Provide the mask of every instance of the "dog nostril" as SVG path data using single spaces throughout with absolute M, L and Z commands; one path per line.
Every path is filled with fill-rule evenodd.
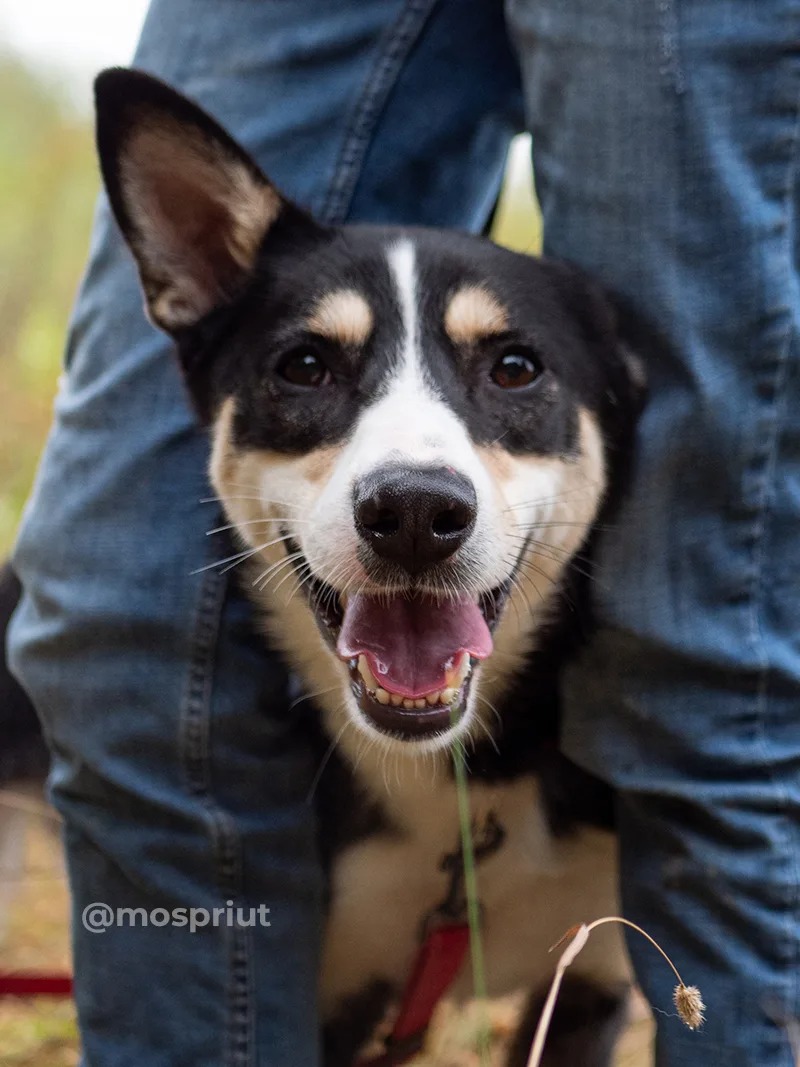
M 398 533 L 400 529 L 400 518 L 396 512 L 388 508 L 376 508 L 372 514 L 366 520 L 362 519 L 362 524 L 371 532 L 379 536 L 392 536 Z
M 373 493 L 356 505 L 356 518 L 360 527 L 368 536 L 378 538 L 387 538 L 397 535 L 401 528 L 401 515 L 398 509 L 393 507 L 378 494 Z
M 435 515 L 432 521 L 432 531 L 436 536 L 443 537 L 455 535 L 464 532 L 474 519 L 472 512 L 462 506 L 454 504 Z

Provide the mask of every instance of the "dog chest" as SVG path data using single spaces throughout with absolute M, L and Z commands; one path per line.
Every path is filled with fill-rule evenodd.
M 346 1000 L 359 994 L 374 981 L 384 981 L 399 995 L 408 976 L 428 919 L 443 911 L 451 920 L 465 920 L 461 853 L 455 789 L 451 782 L 424 786 L 418 781 L 415 789 L 389 790 L 387 804 L 401 831 L 376 834 L 349 847 L 336 857 L 331 873 L 331 902 L 326 931 L 322 973 L 322 999 L 325 1016 L 331 1018 Z M 544 984 L 555 963 L 547 949 L 575 922 L 610 913 L 616 909 L 614 841 L 610 834 L 587 829 L 568 839 L 553 839 L 548 830 L 534 778 L 528 776 L 500 786 L 471 782 L 470 795 L 487 979 L 490 996 Z M 612 935 L 598 953 L 590 944 L 578 968 L 601 980 L 616 980 L 627 973 L 620 942 Z M 471 968 L 465 964 L 452 991 L 459 998 L 472 992 Z

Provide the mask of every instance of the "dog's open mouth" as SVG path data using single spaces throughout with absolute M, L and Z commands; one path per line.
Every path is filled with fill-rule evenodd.
M 379 730 L 401 740 L 417 740 L 443 732 L 458 721 L 466 707 L 474 665 L 492 655 L 492 634 L 508 596 L 511 580 L 475 601 L 465 598 L 440 600 L 426 594 L 353 595 L 345 599 L 321 580 L 306 577 L 303 586 L 323 637 L 350 669 L 351 689 L 363 714 Z M 308 575 L 307 565 L 302 557 L 296 557 L 295 568 Z M 286 551 L 299 552 L 299 546 L 290 541 Z

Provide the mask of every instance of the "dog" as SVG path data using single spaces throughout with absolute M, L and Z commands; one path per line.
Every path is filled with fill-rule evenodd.
M 452 753 L 461 751 L 467 770 L 488 994 L 526 989 L 531 997 L 508 1063 L 523 1064 L 554 963 L 546 949 L 574 922 L 617 911 L 615 842 L 610 794 L 557 753 L 559 675 L 591 627 L 588 605 L 592 549 L 597 529 L 613 515 L 642 397 L 637 365 L 619 338 L 611 301 L 573 265 L 511 253 L 483 238 L 423 228 L 322 224 L 281 194 L 252 159 L 212 117 L 170 87 L 139 71 L 114 69 L 96 79 L 97 144 L 104 185 L 116 220 L 137 264 L 149 319 L 173 339 L 186 387 L 211 440 L 210 479 L 241 544 L 245 581 L 266 640 L 298 675 L 309 699 L 295 709 L 321 758 L 315 792 L 328 893 L 320 986 L 325 1067 L 404 1062 L 421 1041 L 421 1029 L 367 1061 L 369 1043 L 402 998 L 433 932 L 462 928 L 467 913 Z M 621 938 L 610 931 L 590 943 L 571 966 L 544 1056 L 549 1067 L 608 1067 L 624 1017 L 630 973 Z M 456 957 L 447 995 L 471 995 L 471 967 Z

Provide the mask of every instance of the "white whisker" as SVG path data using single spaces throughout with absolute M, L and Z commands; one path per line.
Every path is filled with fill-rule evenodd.
M 232 565 L 223 569 L 220 573 L 225 573 L 234 566 L 255 554 L 288 538 L 281 537 L 256 547 L 244 550 L 220 560 L 215 561 L 189 573 L 195 575 L 217 567 L 221 567 L 224 563 Z
M 350 721 L 347 717 L 343 724 L 329 745 L 314 776 L 306 798 L 306 805 L 311 803 L 322 776 L 335 750 L 342 735 L 347 727 L 351 725 Z M 340 711 L 344 709 L 344 703 L 337 709 Z
M 206 536 L 241 527 L 261 524 L 281 522 L 291 522 L 293 525 L 297 523 L 311 523 L 312 520 L 301 520 L 294 518 L 288 518 L 282 517 L 267 517 L 249 520 L 242 522 L 232 522 L 225 525 L 219 526 L 206 531 Z

